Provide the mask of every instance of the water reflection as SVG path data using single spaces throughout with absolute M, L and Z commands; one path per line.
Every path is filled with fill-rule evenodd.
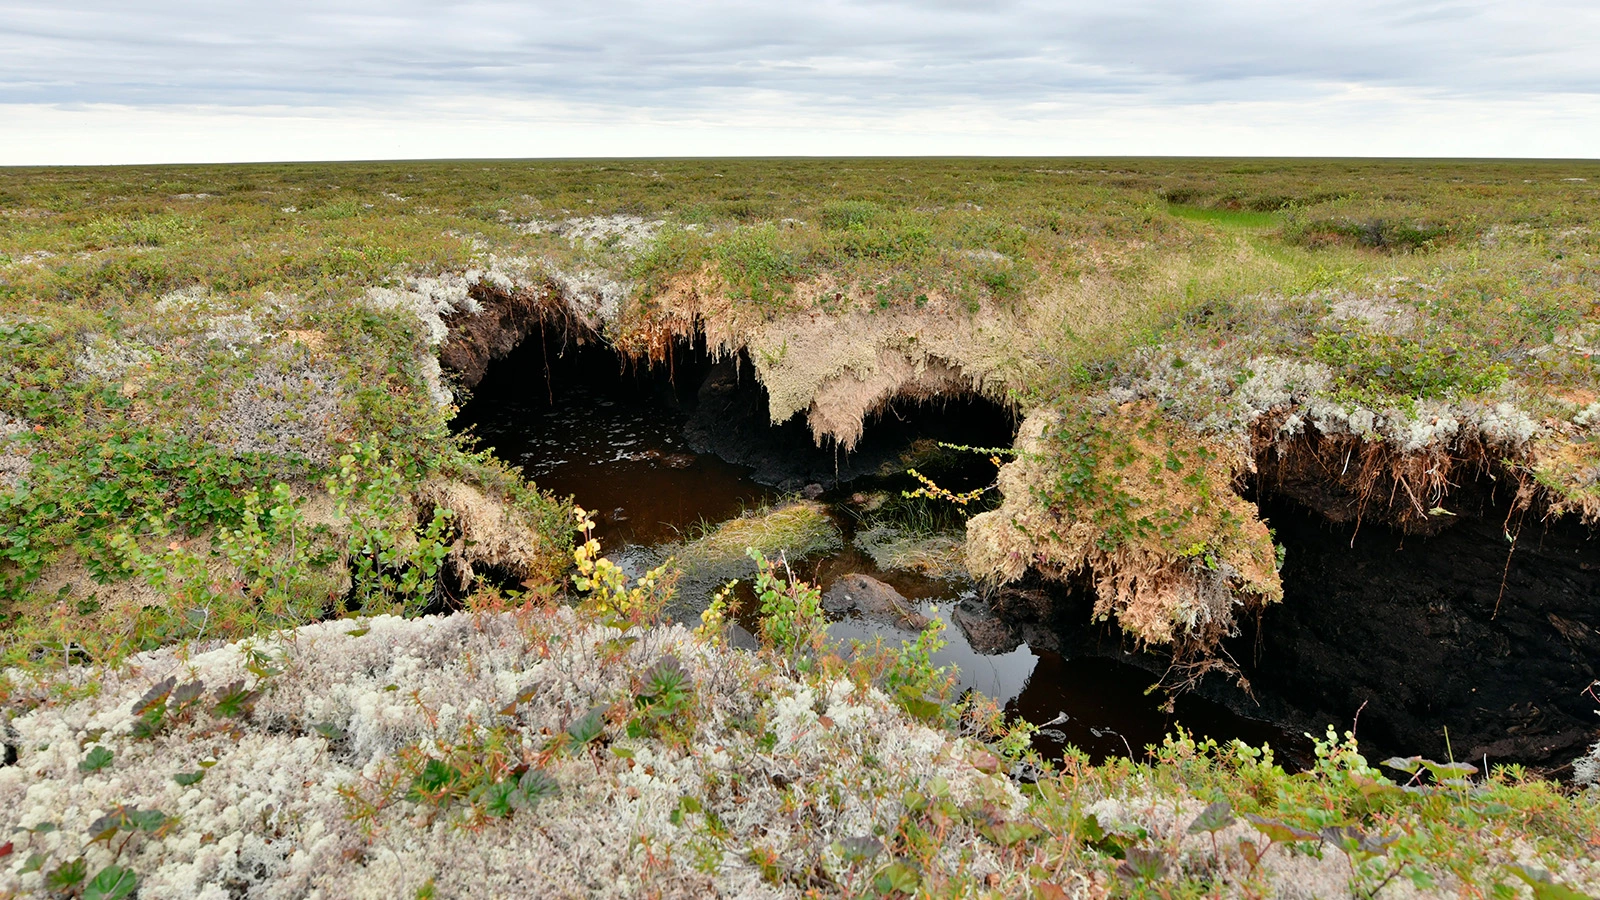
M 623 375 L 610 382 L 590 376 L 576 383 L 523 391 L 491 383 L 460 416 L 502 458 L 517 464 L 538 485 L 596 512 L 597 534 L 613 560 L 638 570 L 654 562 L 650 547 L 678 539 L 699 523 L 718 523 L 776 498 L 776 493 L 751 479 L 751 469 L 691 451 L 682 435 L 685 417 L 671 392 Z M 1190 695 L 1180 699 L 1175 715 L 1162 712 L 1159 697 L 1147 692 L 1155 678 L 1143 669 L 1102 658 L 1068 658 L 1024 645 L 1002 654 L 979 654 L 956 626 L 946 624 L 935 663 L 958 671 L 958 690 L 979 692 L 1040 727 L 1035 744 L 1042 753 L 1056 757 L 1070 743 L 1098 759 L 1113 755 L 1140 755 L 1178 724 L 1210 736 L 1282 743 L 1283 733 L 1267 724 L 1245 719 Z M 836 507 L 834 518 L 847 539 L 844 549 L 822 558 L 794 561 L 795 572 L 825 589 L 844 574 L 863 573 L 889 584 L 931 617 L 936 611 L 947 624 L 955 604 L 974 599 L 970 584 L 933 579 L 910 573 L 878 570 L 870 558 L 849 546 L 853 519 Z M 831 636 L 840 642 L 882 640 L 891 647 L 915 636 L 882 623 L 847 617 L 830 625 Z

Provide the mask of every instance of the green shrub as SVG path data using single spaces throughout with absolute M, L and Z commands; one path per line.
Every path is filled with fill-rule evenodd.
M 1310 349 L 1313 357 L 1336 368 L 1336 394 L 1367 405 L 1380 405 L 1394 399 L 1434 399 L 1477 395 L 1496 389 L 1509 376 L 1509 367 L 1492 361 L 1484 348 L 1444 338 L 1424 344 L 1413 339 L 1356 329 L 1319 333 Z
M 779 576 L 777 563 L 770 561 L 758 550 L 751 548 L 747 553 L 758 567 L 755 583 L 760 619 L 759 637 L 765 647 L 776 652 L 798 670 L 809 671 L 826 638 L 826 621 L 821 610 L 821 593 L 815 586 L 796 578 L 784 562 L 784 576 Z
M 647 300 L 663 292 L 672 276 L 695 272 L 708 260 L 707 241 L 701 233 L 673 226 L 663 227 L 649 247 L 628 265 L 628 275 L 640 284 L 636 295 L 642 300 Z
M 875 202 L 858 200 L 847 200 L 843 201 L 830 201 L 823 204 L 818 212 L 820 221 L 824 228 L 839 230 L 868 227 L 887 215 L 885 209 Z
M 785 245 L 776 226 L 770 225 L 736 229 L 715 245 L 714 254 L 719 264 L 719 270 L 736 297 L 760 303 L 766 303 L 791 292 L 793 281 L 799 278 L 803 271 L 802 261 L 794 251 Z
M 108 217 L 95 220 L 82 228 L 80 232 L 81 239 L 92 246 L 108 246 L 161 247 L 178 243 L 197 230 L 196 224 L 184 217 L 170 214 L 156 214 L 128 218 L 120 217 Z

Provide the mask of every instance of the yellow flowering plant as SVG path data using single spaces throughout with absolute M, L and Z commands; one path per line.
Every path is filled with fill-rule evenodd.
M 617 565 L 602 555 L 600 543 L 593 535 L 594 524 L 593 513 L 574 506 L 574 514 L 581 539 L 573 553 L 578 572 L 573 581 L 577 590 L 586 594 L 581 607 L 618 628 L 654 623 L 674 594 L 677 573 L 670 558 L 641 577 L 630 587 L 626 573 Z

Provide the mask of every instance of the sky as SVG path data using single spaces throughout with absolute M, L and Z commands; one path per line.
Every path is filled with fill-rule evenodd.
M 469 157 L 814 155 L 1199 155 L 1600 157 L 1600 3 L 1595 0 L 1464 2 L 1417 0 L 1053 0 L 813 0 L 807 3 L 716 0 L 455 2 L 380 0 L 202 3 L 151 0 L 0 0 L 0 165 Z

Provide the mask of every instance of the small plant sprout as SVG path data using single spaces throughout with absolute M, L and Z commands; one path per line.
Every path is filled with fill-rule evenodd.
M 641 677 L 642 684 L 635 694 L 633 714 L 626 729 L 630 738 L 652 737 L 666 741 L 670 745 L 687 745 L 693 736 L 694 724 L 695 689 L 692 679 L 676 657 L 669 655 L 661 659 Z
M 775 651 L 798 671 L 810 670 L 814 655 L 822 649 L 826 636 L 826 621 L 822 613 L 820 591 L 814 586 L 795 577 L 786 560 L 781 560 L 785 577 L 778 576 L 778 563 L 770 561 L 758 550 L 750 548 L 748 554 L 757 567 L 755 586 L 760 612 L 760 638 L 766 647 Z
M 113 752 L 104 746 L 97 744 L 91 748 L 78 765 L 79 771 L 85 773 L 95 773 L 108 767 L 112 764 L 114 757 Z
M 696 629 L 696 634 L 701 640 L 719 644 L 723 641 L 727 620 L 738 613 L 738 600 L 734 593 L 739 581 L 735 579 L 728 582 L 718 589 L 712 596 L 711 601 L 701 615 L 701 624 Z

